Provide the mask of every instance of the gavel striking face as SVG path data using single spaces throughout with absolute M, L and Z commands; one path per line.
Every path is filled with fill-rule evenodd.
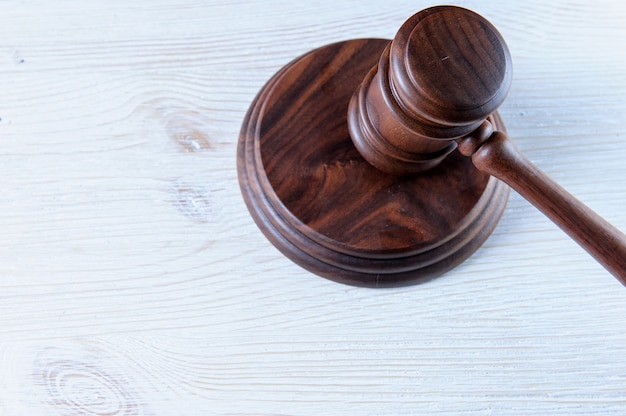
M 626 236 L 565 191 L 517 151 L 508 138 L 497 110 L 506 96 L 512 80 L 511 56 L 499 32 L 484 18 L 469 10 L 448 5 L 425 9 L 406 20 L 393 40 L 363 39 L 342 42 L 319 48 L 291 62 L 275 75 L 258 94 L 243 123 L 238 152 L 238 172 L 244 199 L 259 228 L 280 251 L 308 270 L 339 282 L 370 287 L 387 287 L 418 283 L 446 273 L 474 252 L 492 232 L 505 208 L 509 185 L 548 216 L 626 286 Z
M 504 41 L 496 29 L 482 17 L 468 10 L 456 7 L 442 6 L 425 10 L 414 15 L 402 26 L 393 40 L 384 51 L 377 66 L 367 75 L 350 103 L 348 119 L 351 137 L 359 152 L 372 164 L 385 172 L 401 175 L 418 173 L 437 165 L 457 146 L 454 140 L 472 133 L 501 105 L 510 87 L 512 75 L 510 53 Z

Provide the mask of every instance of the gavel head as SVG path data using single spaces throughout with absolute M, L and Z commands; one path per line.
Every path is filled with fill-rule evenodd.
M 435 166 L 456 148 L 456 139 L 466 136 L 479 127 L 502 103 L 510 86 L 512 73 L 510 53 L 502 37 L 494 26 L 481 16 L 469 10 L 453 6 L 441 6 L 422 10 L 404 23 L 393 40 L 383 53 L 377 66 L 371 70 L 353 96 L 348 111 L 348 122 L 351 138 L 362 156 L 380 170 L 397 175 L 407 175 L 424 171 Z

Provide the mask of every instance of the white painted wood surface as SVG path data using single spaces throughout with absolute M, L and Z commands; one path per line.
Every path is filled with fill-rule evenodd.
M 626 290 L 519 196 L 513 195 L 501 224 L 490 239 L 471 259 L 444 277 L 418 287 L 389 290 L 360 289 L 336 284 L 309 274 L 282 257 L 256 229 L 239 195 L 234 156 L 240 123 L 255 93 L 276 70 L 298 55 L 329 42 L 360 37 L 391 37 L 407 17 L 432 3 L 425 1 L 164 1 L 30 1 L 0 0 L 0 415 L 490 415 L 626 415 Z M 511 136 L 529 157 L 574 194 L 621 229 L 626 229 L 626 7 L 617 1 L 460 1 L 493 21 L 510 45 L 515 68 L 512 90 L 501 111 Z

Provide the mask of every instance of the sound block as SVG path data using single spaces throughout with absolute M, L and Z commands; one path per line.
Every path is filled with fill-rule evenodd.
M 347 110 L 351 98 L 366 75 L 376 65 L 389 40 L 379 39 L 356 39 L 324 46 L 294 60 L 273 76 L 257 95 L 244 120 L 239 139 L 237 161 L 240 187 L 248 209 L 261 231 L 284 255 L 311 272 L 338 282 L 364 287 L 392 287 L 420 283 L 441 275 L 466 259 L 488 238 L 500 219 L 508 198 L 509 188 L 498 180 L 477 170 L 469 159 L 454 151 L 435 168 L 415 176 L 392 176 L 376 169 L 361 156 L 350 139 L 347 123 Z M 495 113 L 489 118 L 498 130 L 504 130 L 500 117 Z

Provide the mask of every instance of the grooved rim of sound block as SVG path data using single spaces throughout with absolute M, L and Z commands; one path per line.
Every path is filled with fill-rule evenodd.
M 309 271 L 338 282 L 367 287 L 387 287 L 414 284 L 439 276 L 469 257 L 489 236 L 499 221 L 507 201 L 509 188 L 497 180 L 476 170 L 469 159 L 455 151 L 437 167 L 416 177 L 391 176 L 375 169 L 362 158 L 350 140 L 347 124 L 347 110 L 350 99 L 369 70 L 375 65 L 389 41 L 381 39 L 359 39 L 332 44 L 315 50 L 291 62 L 272 77 L 255 98 L 243 122 L 238 148 L 238 175 L 243 196 L 250 213 L 265 236 L 286 256 Z M 504 129 L 496 113 L 491 119 L 499 128 Z

